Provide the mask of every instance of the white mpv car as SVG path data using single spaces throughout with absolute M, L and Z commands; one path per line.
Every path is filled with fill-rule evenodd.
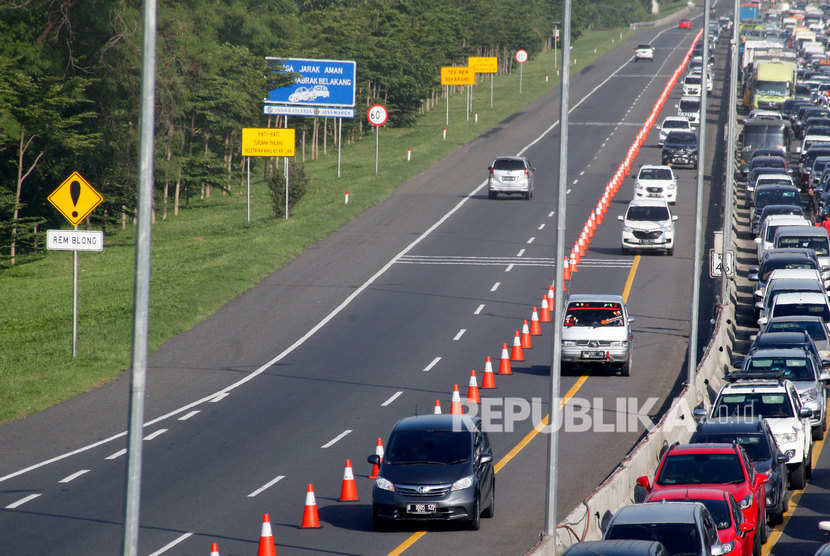
M 635 200 L 631 201 L 624 216 L 620 215 L 618 218 L 623 224 L 621 242 L 621 253 L 626 254 L 631 250 L 663 250 L 669 255 L 674 255 L 675 225 L 678 216 L 673 216 L 666 201 L 647 199 Z

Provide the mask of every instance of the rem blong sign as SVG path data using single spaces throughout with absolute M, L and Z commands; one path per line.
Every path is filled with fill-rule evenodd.
M 280 64 L 281 68 L 277 73 L 299 74 L 293 84 L 269 91 L 264 102 L 274 104 L 285 104 L 301 106 L 355 107 L 356 78 L 356 61 L 319 60 L 291 58 L 282 59 L 269 57 L 267 60 Z

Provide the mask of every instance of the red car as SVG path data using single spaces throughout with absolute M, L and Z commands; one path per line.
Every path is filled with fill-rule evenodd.
M 753 535 L 754 527 L 743 519 L 743 515 L 737 503 L 732 495 L 724 490 L 704 488 L 682 488 L 670 488 L 650 493 L 645 502 L 680 501 L 701 502 L 708 509 L 717 526 L 720 543 L 728 550 L 723 553 L 732 556 L 751 556 L 753 551 Z
M 691 21 L 687 19 L 682 19 L 679 21 L 678 28 L 681 29 L 691 29 Z
M 645 488 L 651 494 L 680 487 L 719 489 L 730 493 L 738 503 L 746 522 L 754 529 L 750 544 L 757 544 L 754 554 L 760 554 L 761 545 L 766 542 L 768 533 L 766 525 L 765 490 L 764 484 L 769 480 L 767 475 L 756 471 L 744 449 L 739 444 L 689 444 L 685 445 L 673 444 L 664 454 L 658 467 L 653 486 L 647 476 L 637 478 L 637 484 Z

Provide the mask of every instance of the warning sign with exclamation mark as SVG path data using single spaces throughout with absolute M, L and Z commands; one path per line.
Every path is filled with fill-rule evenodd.
M 49 195 L 48 199 L 67 219 L 72 224 L 77 226 L 82 221 L 102 202 L 103 198 L 78 172 L 74 172 Z

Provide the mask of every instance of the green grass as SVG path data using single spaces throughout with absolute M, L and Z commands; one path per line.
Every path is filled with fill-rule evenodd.
M 164 222 L 158 219 L 153 229 L 150 325 L 150 350 L 209 316 L 230 299 L 253 286 L 314 243 L 388 196 L 394 188 L 558 85 L 553 68 L 552 50 L 524 64 L 521 96 L 518 92 L 519 73 L 495 76 L 494 108 L 489 108 L 489 76 L 474 90 L 474 108 L 479 114 L 478 123 L 466 120 L 464 94 L 456 94 L 450 98 L 450 124 L 446 140 L 442 140 L 446 106 L 442 101 L 409 129 L 380 128 L 380 172 L 375 176 L 374 133 L 342 149 L 342 178 L 336 178 L 337 154 L 330 144 L 327 157 L 305 164 L 311 183 L 305 197 L 288 220 L 274 218 L 261 170 L 253 170 L 252 221 L 247 223 L 245 187 L 238 187 L 229 195 L 216 194 Z M 131 224 L 126 230 L 108 234 L 103 253 L 80 252 L 78 354 L 72 358 L 72 252 L 53 251 L 44 258 L 1 271 L 0 304 L 0 422 L 17 419 L 60 402 L 114 378 L 130 365 L 135 237 Z M 571 71 L 576 72 L 630 36 L 630 30 L 588 32 L 574 44 L 572 56 L 578 63 Z M 413 160 L 407 163 L 406 152 L 412 146 Z M 350 203 L 344 204 L 344 191 L 350 190 Z

